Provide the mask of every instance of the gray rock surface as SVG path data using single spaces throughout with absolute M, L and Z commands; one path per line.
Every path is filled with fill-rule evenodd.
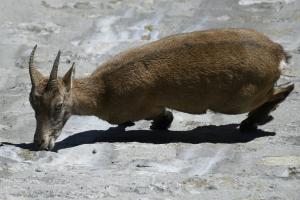
M 163 0 L 105 0 L 101 1 L 93 0 L 0 0 L 0 143 L 0 199 L 179 199 L 233 199 L 300 200 L 300 103 L 299 89 L 300 83 L 300 0 L 294 0 Z M 65 127 L 56 147 L 56 152 L 32 151 L 32 143 L 35 126 L 34 114 L 28 100 L 28 95 L 31 87 L 28 71 L 28 59 L 32 47 L 37 43 L 36 66 L 45 74 L 49 74 L 51 66 L 58 49 L 63 50 L 60 68 L 60 73 L 65 72 L 73 61 L 77 62 L 76 77 L 84 76 L 90 73 L 106 60 L 125 49 L 153 41 L 171 34 L 221 27 L 236 27 L 253 28 L 264 33 L 280 44 L 293 56 L 291 66 L 285 70 L 280 82 L 295 82 L 295 90 L 283 104 L 273 113 L 274 120 L 260 129 L 259 133 L 241 134 L 236 130 L 236 126 L 246 115 L 229 116 L 212 113 L 198 116 L 175 112 L 175 120 L 169 132 L 149 132 L 149 122 L 141 121 L 124 132 L 94 117 L 72 117 Z

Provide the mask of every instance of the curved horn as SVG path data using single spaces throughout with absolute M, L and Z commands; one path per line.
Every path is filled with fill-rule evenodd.
M 38 85 L 39 81 L 43 78 L 43 76 L 33 65 L 34 59 L 34 55 L 37 48 L 37 45 L 35 45 L 30 55 L 29 62 L 29 70 L 32 86 L 34 86 Z
M 57 78 L 58 68 L 60 57 L 61 51 L 58 51 L 58 53 L 54 62 L 51 72 L 48 83 L 48 85 L 51 89 L 52 88 L 57 86 Z

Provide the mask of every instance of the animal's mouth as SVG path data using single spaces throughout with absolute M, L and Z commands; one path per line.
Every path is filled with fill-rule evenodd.
M 47 137 L 45 139 L 34 141 L 35 147 L 36 145 L 37 150 L 43 150 L 50 151 L 54 148 L 56 139 L 57 139 L 60 134 L 59 135 L 60 131 L 58 134 L 54 134 Z
M 41 143 L 35 142 L 35 145 L 38 150 L 45 150 L 49 151 L 53 149 L 55 145 L 55 138 L 53 137 L 49 137 L 48 141 L 43 140 Z
M 52 136 L 49 140 L 48 145 L 48 149 L 46 150 L 52 150 L 53 149 L 55 145 L 55 140 L 57 140 L 53 137 Z

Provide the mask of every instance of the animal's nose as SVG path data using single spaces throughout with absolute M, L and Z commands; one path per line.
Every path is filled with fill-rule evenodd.
M 37 149 L 41 150 L 45 149 L 43 150 L 48 150 L 48 149 L 47 145 L 46 147 L 43 147 L 45 142 L 45 140 L 43 139 L 39 140 L 34 140 L 34 143 Z
M 43 139 L 39 140 L 34 140 L 35 145 L 38 146 L 40 146 L 46 141 Z

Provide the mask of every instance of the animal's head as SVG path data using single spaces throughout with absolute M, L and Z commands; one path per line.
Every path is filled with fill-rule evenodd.
M 54 148 L 55 142 L 59 135 L 64 125 L 71 115 L 72 103 L 71 92 L 74 70 L 74 63 L 68 72 L 61 78 L 57 76 L 59 62 L 60 56 L 60 50 L 58 53 L 53 65 L 49 78 L 44 77 L 33 65 L 34 56 L 37 46 L 35 46 L 32 51 L 29 61 L 29 70 L 32 86 L 29 98 L 31 105 L 35 112 L 36 124 L 36 129 L 34 137 L 34 142 L 36 146 L 39 150 L 50 150 Z

